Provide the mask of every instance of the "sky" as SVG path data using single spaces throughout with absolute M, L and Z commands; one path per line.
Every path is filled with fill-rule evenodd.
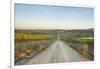
M 43 5 L 27 4 L 20 4 L 16 3 L 15 6 L 14 10 L 15 12 L 14 11 L 15 15 L 15 29 L 83 29 L 94 28 L 94 8 L 78 7 L 62 6 L 57 6 Z

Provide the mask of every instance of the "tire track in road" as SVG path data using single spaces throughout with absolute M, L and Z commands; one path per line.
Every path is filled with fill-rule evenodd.
M 65 54 L 63 49 L 61 47 L 59 43 L 59 42 L 58 40 L 56 48 L 53 54 L 51 59 L 51 63 L 55 63 L 66 62 Z

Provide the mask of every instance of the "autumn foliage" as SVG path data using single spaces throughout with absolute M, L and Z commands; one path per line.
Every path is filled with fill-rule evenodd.
M 36 35 L 23 33 L 15 33 L 15 39 L 18 40 L 44 40 L 48 39 L 48 36 L 42 35 L 37 35 L 39 34 Z

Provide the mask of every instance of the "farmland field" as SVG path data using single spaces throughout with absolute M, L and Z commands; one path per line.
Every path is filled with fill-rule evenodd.
M 87 29 L 85 30 L 15 30 L 15 61 L 14 61 L 16 65 L 23 64 L 24 64 L 34 57 L 35 56 L 37 55 L 48 48 L 49 46 L 58 40 L 58 34 L 59 36 L 59 40 L 64 42 L 65 44 L 70 45 L 70 47 L 74 49 L 85 57 L 91 60 L 93 60 L 94 55 L 93 53 L 94 49 L 93 51 L 94 47 L 94 38 L 93 31 Z M 84 34 L 79 34 L 82 33 Z

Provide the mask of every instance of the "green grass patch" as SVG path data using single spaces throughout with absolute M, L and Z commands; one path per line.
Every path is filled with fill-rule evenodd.
M 93 43 L 94 42 L 94 38 L 90 37 L 92 38 L 88 37 L 83 37 L 85 38 L 81 37 L 83 38 L 68 38 L 64 39 L 64 41 L 69 42 L 82 43 Z

